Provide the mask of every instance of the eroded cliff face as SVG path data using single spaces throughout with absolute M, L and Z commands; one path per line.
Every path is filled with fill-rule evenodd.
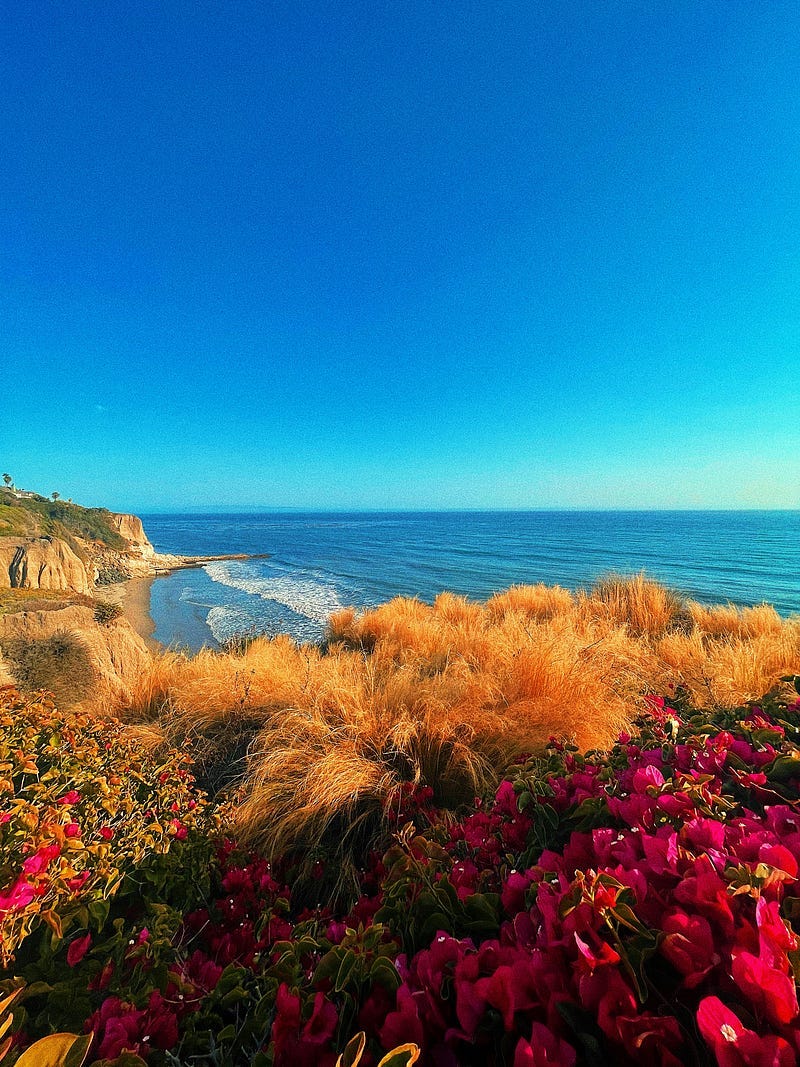
M 47 610 L 26 610 L 0 614 L 0 684 L 11 680 L 22 689 L 35 690 L 42 688 L 52 690 L 61 704 L 101 710 L 113 711 L 128 703 L 137 678 L 148 669 L 151 657 L 143 640 L 123 616 L 105 625 L 98 622 L 91 607 L 71 604 Z
M 155 555 L 154 549 L 146 535 L 140 517 L 131 514 L 111 513 L 111 519 L 115 528 L 128 543 L 129 549 L 133 554 L 149 559 Z
M 123 548 L 112 548 L 100 540 L 85 540 L 72 531 L 67 534 L 69 540 L 53 535 L 0 537 L 0 589 L 56 591 L 65 595 L 59 597 L 11 596 L 0 611 L 0 685 L 13 681 L 21 690 L 49 689 L 61 705 L 113 711 L 129 702 L 133 685 L 152 662 L 147 646 L 123 616 L 103 623 L 95 615 L 98 606 L 87 595 L 103 600 L 103 586 L 132 577 L 154 575 L 158 559 L 137 516 L 112 513 L 110 522 L 126 543 Z
M 94 583 L 94 574 L 90 575 L 85 564 L 65 541 L 52 537 L 33 538 L 0 538 L 0 588 L 9 588 L 55 590 L 70 590 L 83 594 L 89 593 Z
M 149 576 L 155 573 L 155 565 L 158 559 L 138 517 L 126 514 L 111 514 L 112 525 L 126 541 L 125 550 L 113 550 L 97 542 L 88 542 L 74 536 L 72 541 L 77 547 L 80 555 L 63 539 L 53 536 L 25 537 L 0 537 L 0 588 L 11 588 L 71 591 L 83 594 L 91 593 L 96 585 L 131 577 Z

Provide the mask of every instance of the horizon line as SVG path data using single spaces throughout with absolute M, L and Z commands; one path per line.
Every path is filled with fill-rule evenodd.
M 469 514 L 597 513 L 601 514 L 624 513 L 753 513 L 766 512 L 799 513 L 800 507 L 794 506 L 715 506 L 700 507 L 680 506 L 602 507 L 590 506 L 514 507 L 510 506 L 488 507 L 392 507 L 300 506 L 243 504 L 239 505 L 194 505 L 133 508 L 129 513 L 149 515 L 224 514 L 232 515 L 271 514 Z

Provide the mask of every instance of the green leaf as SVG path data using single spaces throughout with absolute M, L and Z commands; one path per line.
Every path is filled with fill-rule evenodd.
M 373 982 L 378 982 L 391 992 L 397 991 L 401 983 L 400 976 L 394 963 L 386 957 L 382 956 L 375 959 L 370 970 L 370 977 Z
M 88 913 L 92 924 L 97 931 L 101 931 L 105 924 L 109 914 L 110 908 L 110 904 L 107 900 L 99 899 L 94 899 L 88 905 Z
M 783 755 L 774 760 L 764 771 L 771 781 L 785 782 L 795 777 L 800 776 L 800 753 L 795 752 L 790 755 Z
M 348 951 L 344 954 L 339 967 L 334 985 L 334 991 L 338 993 L 342 992 L 346 988 L 349 979 L 358 961 L 356 954 Z

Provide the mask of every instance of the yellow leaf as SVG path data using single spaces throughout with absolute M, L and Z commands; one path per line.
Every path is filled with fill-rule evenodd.
M 0 1016 L 5 1012 L 10 1009 L 13 1004 L 23 991 L 24 986 L 20 986 L 4 997 L 0 1001 Z
M 385 1055 L 378 1064 L 378 1067 L 411 1067 L 419 1058 L 421 1050 L 416 1044 L 410 1043 L 398 1047 Z
M 365 1033 L 362 1031 L 353 1037 L 348 1043 L 344 1051 L 337 1059 L 336 1067 L 358 1067 L 365 1047 L 366 1041 Z
M 63 930 L 60 917 L 54 910 L 46 910 L 41 913 L 41 917 L 51 928 L 54 932 L 55 936 L 60 940 L 63 936 Z
M 80 1036 L 67 1033 L 57 1033 L 38 1040 L 24 1052 L 17 1062 L 16 1067 L 80 1067 L 86 1058 L 93 1035 Z

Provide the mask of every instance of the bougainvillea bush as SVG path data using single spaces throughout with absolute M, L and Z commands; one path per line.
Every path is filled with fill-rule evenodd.
M 150 757 L 121 726 L 60 715 L 51 705 L 7 692 L 1 702 L 0 908 L 6 987 L 25 984 L 9 1061 L 28 1043 L 53 1029 L 93 1035 L 88 1062 L 216 1067 L 334 1065 L 354 1034 L 365 1034 L 364 1066 L 405 1042 L 419 1046 L 423 1064 L 528 1067 L 621 1064 L 787 1067 L 800 1061 L 800 1021 L 796 979 L 800 969 L 800 703 L 784 684 L 755 705 L 698 713 L 678 699 L 651 698 L 649 711 L 608 752 L 583 754 L 560 743 L 510 769 L 493 794 L 455 815 L 436 810 L 430 787 L 408 784 L 392 804 L 394 827 L 384 849 L 363 857 L 359 899 L 334 907 L 307 907 L 309 888 L 296 878 L 309 857 L 289 856 L 272 865 L 225 838 L 225 810 L 214 811 L 194 787 L 182 756 Z M 314 874 L 325 883 L 325 856 L 320 852 Z

